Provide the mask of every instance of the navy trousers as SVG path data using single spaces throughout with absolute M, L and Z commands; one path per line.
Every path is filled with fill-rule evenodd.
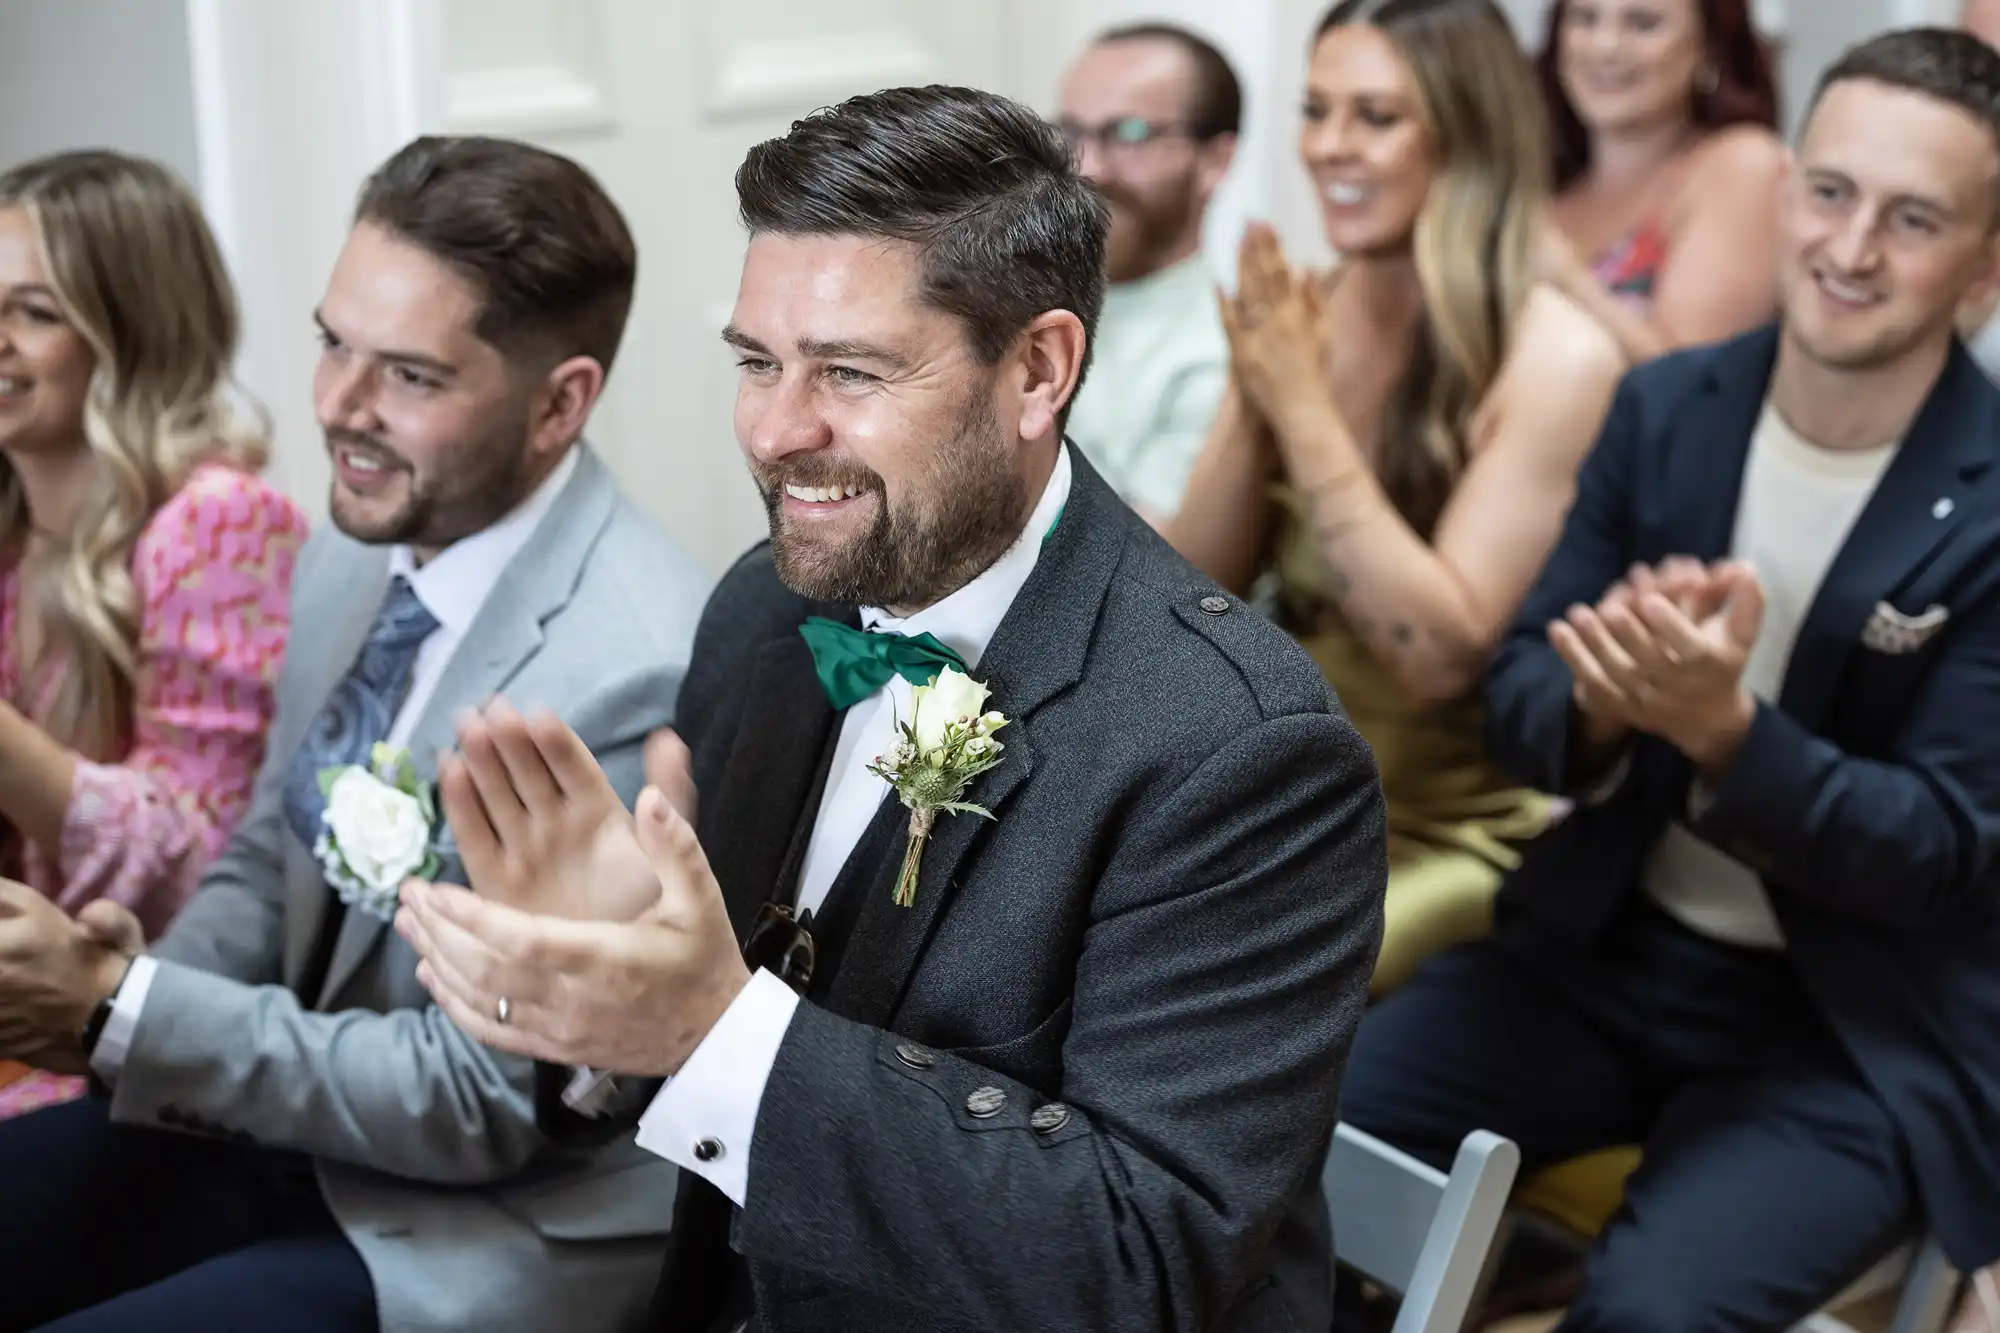
M 1368 1013 L 1359 1032 L 1343 1090 L 1342 1119 L 1445 1169 L 1465 1133 L 1480 1127 L 1512 1138 L 1522 1149 L 1523 1172 L 1603 1147 L 1643 1142 L 1645 1159 L 1587 1263 L 1583 1293 L 1560 1327 L 1570 1333 L 1784 1329 L 1810 1314 L 1919 1226 L 1914 1179 L 1898 1131 L 1804 991 L 1784 954 L 1731 947 L 1695 933 L 1647 902 L 1633 904 L 1590 954 L 1562 949 L 1520 927 L 1440 955 Z
M 377 1323 L 371 1278 L 323 1203 L 308 1160 L 299 1155 L 111 1123 L 104 1103 L 86 1099 L 0 1123 L 0 1333 L 37 1329 L 50 1333 L 176 1333 L 180 1330 L 281 1329 L 310 1333 L 375 1333 Z

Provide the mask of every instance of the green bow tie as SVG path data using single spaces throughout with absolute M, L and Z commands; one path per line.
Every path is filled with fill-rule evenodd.
M 817 676 L 834 710 L 843 710 L 871 696 L 897 674 L 914 684 L 927 684 L 947 666 L 965 674 L 969 671 L 962 657 L 928 633 L 911 636 L 898 633 L 864 631 L 824 617 L 809 617 L 799 629 L 814 658 Z

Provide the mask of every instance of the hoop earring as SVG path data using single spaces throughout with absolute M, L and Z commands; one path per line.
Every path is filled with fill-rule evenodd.
M 1694 90 L 1699 96 L 1706 97 L 1713 96 L 1719 88 L 1720 76 L 1718 68 L 1712 63 L 1706 63 L 1697 71 L 1694 81 Z

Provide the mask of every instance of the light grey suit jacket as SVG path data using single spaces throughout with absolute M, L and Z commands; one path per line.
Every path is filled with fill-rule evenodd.
M 589 1152 L 555 1148 L 536 1127 L 533 1065 L 474 1044 L 435 1007 L 415 978 L 415 955 L 383 921 L 347 912 L 322 991 L 308 1007 L 295 993 L 330 897 L 316 863 L 284 822 L 279 798 L 287 768 L 316 711 L 356 656 L 386 588 L 389 554 L 328 531 L 310 541 L 295 571 L 291 637 L 266 756 L 248 813 L 187 907 L 152 952 L 161 960 L 115 1090 L 113 1119 L 310 1153 L 332 1212 L 370 1269 L 384 1333 L 476 1328 L 492 1333 L 622 1329 L 643 1309 L 672 1210 L 673 1168 L 623 1139 Z M 590 746 L 628 804 L 641 786 L 641 748 L 647 733 L 669 722 L 710 580 L 620 493 L 603 463 L 588 452 L 527 546 L 513 559 L 451 657 L 411 736 L 410 752 L 427 778 L 452 738 L 453 713 L 501 692 L 518 705 L 556 710 Z

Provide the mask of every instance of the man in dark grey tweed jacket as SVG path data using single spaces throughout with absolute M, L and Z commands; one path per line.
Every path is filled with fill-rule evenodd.
M 465 726 L 444 794 L 477 895 L 413 884 L 401 922 L 442 1005 L 478 1039 L 546 1061 L 543 1111 L 549 1128 L 587 1134 L 641 1119 L 639 1141 L 683 1170 L 656 1326 L 673 1330 L 1324 1330 L 1331 1314 L 1331 1236 L 1317 1184 L 1379 936 L 1385 865 L 1383 806 L 1371 758 L 1302 650 L 1167 549 L 1060 439 L 1101 299 L 1105 215 L 1056 132 L 1026 109 L 989 94 L 931 87 L 858 97 L 753 150 L 737 181 L 751 242 L 728 339 L 743 361 L 735 427 L 771 513 L 772 540 L 739 561 L 706 610 L 678 711 L 684 744 L 662 740 L 635 818 L 625 813 L 559 723 L 496 708 Z M 896 718 L 925 730 L 931 678 L 958 693 L 949 716 L 1005 715 L 997 761 L 963 796 L 994 816 L 944 815 L 924 844 L 910 904 L 894 899 L 913 819 L 871 763 L 898 763 Z

